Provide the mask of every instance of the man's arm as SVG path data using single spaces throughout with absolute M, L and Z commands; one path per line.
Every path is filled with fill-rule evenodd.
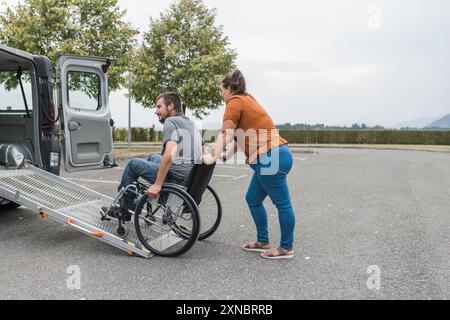
M 147 194 L 152 198 L 157 197 L 161 190 L 163 184 L 171 166 L 176 154 L 177 147 L 177 143 L 174 141 L 168 141 L 166 144 L 165 150 L 161 160 L 160 165 L 155 183 L 147 190 Z

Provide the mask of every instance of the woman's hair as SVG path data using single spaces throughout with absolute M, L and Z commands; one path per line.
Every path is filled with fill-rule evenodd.
M 243 75 L 241 71 L 237 69 L 233 70 L 233 71 L 222 77 L 221 82 L 224 88 L 229 89 L 234 93 L 232 94 L 246 94 L 246 83 Z

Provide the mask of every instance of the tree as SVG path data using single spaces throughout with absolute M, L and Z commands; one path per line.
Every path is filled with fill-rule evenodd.
M 199 0 L 180 0 L 170 6 L 169 10 L 161 14 L 159 19 L 150 19 L 150 30 L 144 34 L 144 41 L 142 47 L 138 50 L 133 69 L 132 94 L 136 101 L 146 107 L 153 107 L 157 96 L 166 91 L 175 91 L 181 95 L 183 103 L 183 109 L 190 109 L 196 117 L 200 119 L 209 114 L 208 110 L 217 109 L 222 102 L 218 89 L 217 76 L 225 74 L 233 69 L 236 52 L 229 48 L 228 38 L 223 35 L 222 26 L 218 27 L 214 26 L 215 14 L 215 9 L 210 10 Z
M 117 4 L 119 0 L 26 0 L 15 7 L 8 7 L 4 13 L 0 15 L 0 43 L 38 55 L 46 55 L 54 64 L 60 55 L 86 55 L 106 57 L 115 60 L 109 70 L 109 90 L 117 90 L 124 82 L 123 73 L 127 68 L 130 53 L 135 42 L 134 37 L 138 32 L 121 20 L 126 12 L 121 10 Z

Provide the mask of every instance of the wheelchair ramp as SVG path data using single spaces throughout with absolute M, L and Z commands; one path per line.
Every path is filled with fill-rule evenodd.
M 125 251 L 129 254 L 137 254 L 148 259 L 153 255 L 140 244 L 134 225 L 134 219 L 126 225 L 129 232 L 125 238 L 119 237 L 116 232 L 117 226 L 117 221 L 101 221 L 100 208 L 111 204 L 113 199 L 60 177 L 54 175 L 32 166 L 17 170 L 7 170 L 0 166 L 0 196 L 23 206 L 39 212 L 44 219 L 50 219 L 68 225 L 81 232 Z M 152 228 L 145 228 L 145 237 L 164 244 L 168 248 L 177 244 L 177 240 L 162 241 L 164 236 Z

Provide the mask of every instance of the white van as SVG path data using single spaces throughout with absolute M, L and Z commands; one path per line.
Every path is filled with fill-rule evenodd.
M 107 72 L 111 62 L 107 59 L 94 57 L 61 56 L 56 63 L 56 76 L 52 76 L 52 63 L 47 57 L 33 55 L 29 53 L 2 45 L 0 45 L 0 170 L 16 169 L 26 162 L 59 176 L 61 153 L 64 157 L 64 164 L 67 171 L 94 169 L 109 167 L 114 163 L 113 154 L 112 129 L 113 123 L 108 103 L 108 81 Z M 14 208 L 18 205 L 0 197 L 0 208 Z

